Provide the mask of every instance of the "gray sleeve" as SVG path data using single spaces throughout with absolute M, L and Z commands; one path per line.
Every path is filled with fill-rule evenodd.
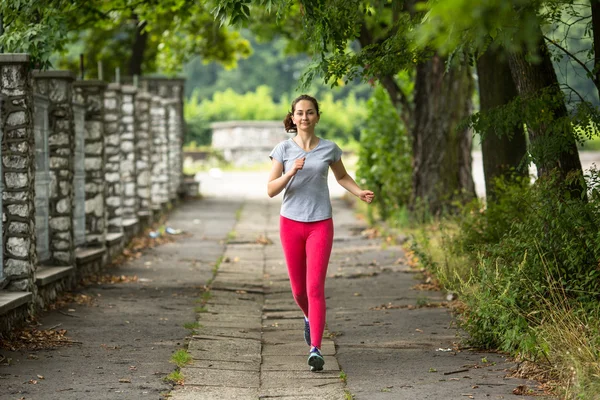
M 342 156 L 342 150 L 338 145 L 334 143 L 333 158 L 333 162 L 336 162 L 340 160 Z
M 284 164 L 283 149 L 283 143 L 279 143 L 271 152 L 269 156 L 271 159 L 275 159 L 276 160 L 282 164 Z

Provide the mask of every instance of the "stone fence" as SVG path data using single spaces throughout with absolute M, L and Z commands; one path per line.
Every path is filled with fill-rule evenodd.
M 183 103 L 184 79 L 142 78 L 140 87 L 94 80 L 77 81 L 70 71 L 31 71 L 29 57 L 25 54 L 0 54 L 0 178 L 2 215 L 0 234 L 0 334 L 8 332 L 24 322 L 28 317 L 55 299 L 60 292 L 74 287 L 82 278 L 99 272 L 119 254 L 132 237 L 158 218 L 184 193 L 182 174 L 182 145 L 184 137 Z
M 212 147 L 223 152 L 224 158 L 226 161 L 238 166 L 250 165 L 269 161 L 264 154 L 269 154 L 274 147 L 280 142 L 288 138 L 291 134 L 285 132 L 282 122 L 276 121 L 229 121 L 225 122 L 218 122 L 211 124 L 212 132 Z

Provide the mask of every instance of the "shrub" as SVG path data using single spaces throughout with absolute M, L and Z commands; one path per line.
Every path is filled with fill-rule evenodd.
M 498 347 L 506 351 L 524 351 L 530 353 L 537 351 L 535 335 L 532 330 L 532 316 L 539 311 L 541 299 L 552 298 L 557 290 L 565 294 L 567 301 L 597 306 L 600 295 L 600 236 L 598 229 L 600 214 L 597 202 L 572 198 L 557 186 L 557 176 L 552 176 L 536 180 L 535 185 L 529 185 L 527 179 L 510 182 L 501 179 L 496 183 L 498 198 L 484 210 L 476 203 L 465 209 L 460 222 L 461 231 L 453 243 L 451 252 L 469 255 L 473 267 L 469 284 L 461 287 L 468 310 L 464 316 L 464 325 L 476 344 L 487 348 Z
M 273 101 L 271 88 L 264 86 L 259 86 L 255 91 L 242 94 L 237 93 L 232 89 L 228 89 L 222 92 L 216 92 L 211 99 L 200 99 L 198 92 L 194 92 L 185 105 L 185 115 L 187 130 L 186 144 L 194 141 L 199 145 L 210 145 L 212 132 L 210 126 L 211 122 L 235 120 L 271 120 L 282 121 L 288 111 L 292 100 L 284 96 L 279 103 Z M 358 99 L 352 94 L 341 100 L 334 100 L 332 93 L 327 93 L 318 98 L 321 114 L 317 135 L 322 137 L 342 142 L 349 142 L 357 140 L 366 115 L 365 102 Z
M 407 205 L 410 197 L 411 189 L 411 151 L 406 128 L 401 121 L 389 97 L 382 87 L 377 87 L 372 97 L 367 103 L 367 115 L 364 128 L 361 133 L 357 178 L 362 186 L 369 188 L 375 192 L 375 204 L 379 212 L 381 219 L 387 219 L 393 214 L 402 215 L 403 207 Z

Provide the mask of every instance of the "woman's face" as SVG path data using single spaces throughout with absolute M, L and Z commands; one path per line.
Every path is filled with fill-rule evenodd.
M 304 130 L 308 129 L 313 128 L 319 120 L 319 116 L 316 109 L 315 105 L 309 100 L 301 100 L 296 103 L 294 111 L 292 118 L 295 125 L 300 129 Z

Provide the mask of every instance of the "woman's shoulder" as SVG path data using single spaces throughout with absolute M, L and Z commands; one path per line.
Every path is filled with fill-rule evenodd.
M 340 148 L 339 147 L 334 141 L 326 139 L 320 138 L 321 143 L 322 147 L 330 149 L 336 148 Z
M 281 141 L 274 146 L 274 149 L 283 149 L 281 150 L 288 148 L 290 145 L 290 139 L 286 139 Z

